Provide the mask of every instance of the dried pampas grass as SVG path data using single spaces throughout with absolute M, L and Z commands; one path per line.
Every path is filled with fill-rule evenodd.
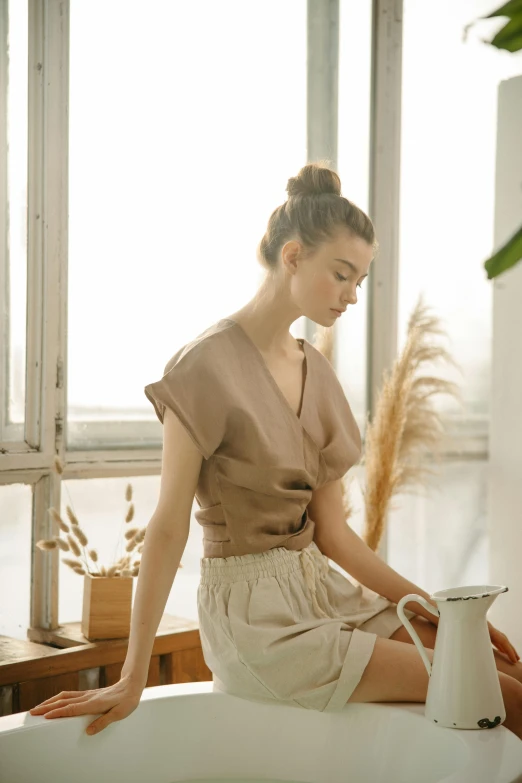
M 78 559 L 63 558 L 62 562 L 70 567 L 75 573 L 103 577 L 130 577 L 139 575 L 141 558 L 134 559 L 131 565 L 132 553 L 135 557 L 142 554 L 147 527 L 131 527 L 123 534 L 128 543 L 125 548 L 126 554 L 109 567 L 98 563 L 98 553 L 94 548 L 86 549 L 89 543 L 87 536 L 81 527 L 79 521 L 72 508 L 68 505 L 65 510 L 71 525 L 66 523 L 55 508 L 49 508 L 49 513 L 62 532 L 66 534 L 65 539 L 59 535 L 47 540 L 39 540 L 36 545 L 41 551 L 50 551 L 58 548 L 67 552 L 71 551 Z M 125 518 L 124 524 L 130 524 L 134 518 L 135 510 L 132 500 L 133 494 L 132 484 L 128 483 L 125 492 L 125 498 L 129 505 Z M 63 466 L 58 456 L 54 457 L 54 469 L 58 475 L 63 475 Z M 180 562 L 179 568 L 183 567 Z
M 365 466 L 366 487 L 363 491 L 365 510 L 365 525 L 362 538 L 373 551 L 377 550 L 384 532 L 387 512 L 392 497 L 400 492 L 418 490 L 428 475 L 435 473 L 423 463 L 423 458 L 430 452 L 437 461 L 442 448 L 448 441 L 441 414 L 432 405 L 432 397 L 437 394 L 448 394 L 461 401 L 461 392 L 456 384 L 429 374 L 422 375 L 423 365 L 444 361 L 458 369 L 458 365 L 445 348 L 432 342 L 433 336 L 445 334 L 439 320 L 429 313 L 421 294 L 408 324 L 406 345 L 384 378 L 372 423 L 367 420 L 363 455 L 358 465 Z M 318 332 L 314 345 L 333 363 L 333 330 L 324 328 Z M 343 481 L 343 505 L 347 521 L 353 513 L 348 485 Z
M 421 373 L 423 364 L 444 361 L 458 369 L 458 365 L 445 348 L 432 342 L 433 336 L 445 334 L 437 317 L 430 315 L 421 295 L 409 322 L 405 347 L 389 373 L 385 374 L 373 421 L 367 423 L 364 454 L 362 462 L 366 467 L 366 488 L 363 493 L 365 504 L 365 529 L 362 537 L 372 550 L 377 550 L 384 531 L 388 507 L 393 496 L 407 490 L 418 490 L 428 475 L 436 473 L 422 461 L 430 453 L 438 461 L 442 447 L 449 442 L 441 413 L 432 406 L 433 395 L 447 394 L 461 401 L 461 392 L 456 383 Z

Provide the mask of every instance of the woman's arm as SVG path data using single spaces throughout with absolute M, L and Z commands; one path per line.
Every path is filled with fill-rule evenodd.
M 314 541 L 323 554 L 335 562 L 356 580 L 370 589 L 397 604 L 408 593 L 415 593 L 423 597 L 436 609 L 436 604 L 425 591 L 399 574 L 374 553 L 346 522 L 342 499 L 342 483 L 340 479 L 329 483 L 313 493 L 308 509 L 310 518 L 315 522 Z M 428 619 L 433 625 L 438 625 L 439 620 L 418 603 L 409 602 L 406 607 Z
M 161 485 L 157 507 L 147 526 L 134 602 L 132 610 L 130 634 L 126 657 L 120 677 L 142 689 L 146 686 L 151 655 L 157 630 L 184 551 L 189 533 L 191 512 L 201 466 L 202 456 L 173 411 L 167 408 L 164 415 Z

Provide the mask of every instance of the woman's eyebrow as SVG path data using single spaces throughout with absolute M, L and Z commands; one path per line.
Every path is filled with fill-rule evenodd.
M 353 272 L 357 274 L 358 270 L 357 269 L 353 263 L 347 260 L 339 258 L 336 258 L 333 260 L 340 261 L 346 264 L 351 268 Z M 367 274 L 363 276 L 363 279 L 369 275 Z

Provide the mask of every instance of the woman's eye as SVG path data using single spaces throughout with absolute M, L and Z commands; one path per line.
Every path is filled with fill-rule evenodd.
M 343 276 L 339 274 L 341 273 L 336 273 L 338 279 L 344 281 L 348 280 L 348 278 Z M 359 288 L 363 288 L 361 284 L 357 284 L 358 289 Z

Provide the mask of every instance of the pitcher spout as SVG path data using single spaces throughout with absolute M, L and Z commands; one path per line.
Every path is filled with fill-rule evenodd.
M 486 614 L 492 604 L 497 596 L 508 591 L 509 587 L 498 585 L 472 585 L 440 590 L 432 594 L 431 598 L 436 601 L 440 610 L 446 604 L 453 604 L 457 602 L 466 602 L 475 603 L 476 607 L 474 614 Z

